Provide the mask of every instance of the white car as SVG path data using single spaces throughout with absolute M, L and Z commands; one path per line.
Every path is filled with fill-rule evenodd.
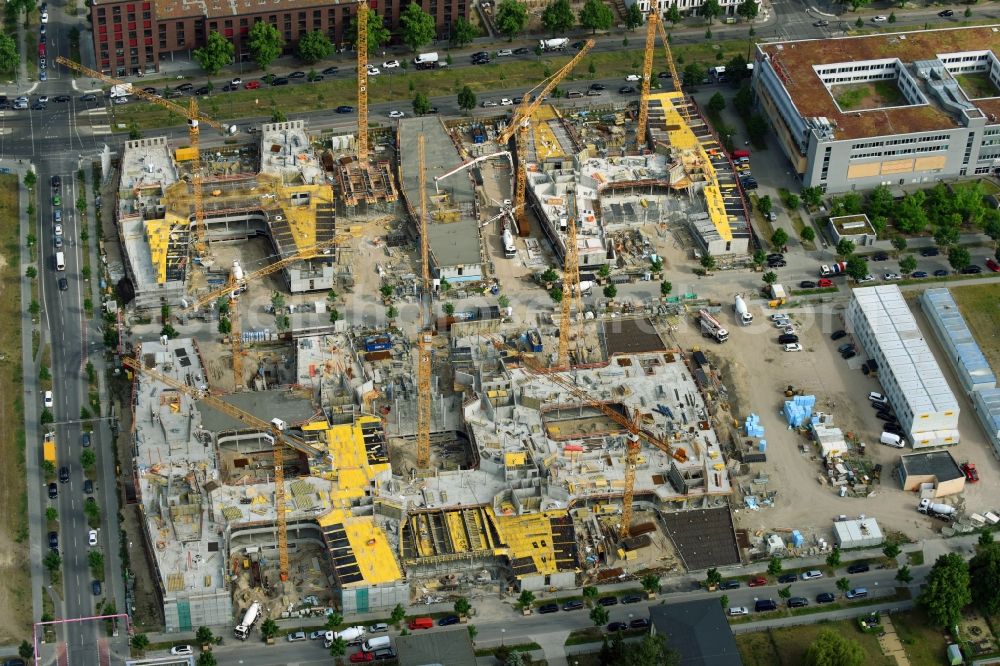
M 747 607 L 730 607 L 728 610 L 728 615 L 732 617 L 737 616 L 741 616 L 750 614 Z
M 772 321 L 776 328 L 781 329 L 791 325 L 791 321 L 788 319 L 777 319 Z
M 902 279 L 901 275 L 897 273 L 893 273 L 889 272 L 884 274 L 883 278 L 885 281 L 898 280 Z
M 858 281 L 858 284 L 862 284 L 875 281 L 875 277 L 871 274 L 869 274 L 865 276 L 865 277 Z
M 186 656 L 194 654 L 191 645 L 179 645 L 171 648 L 170 653 L 171 655 L 180 656 Z
M 787 314 L 779 313 L 770 315 L 770 318 L 772 321 L 785 320 L 789 319 L 789 316 Z
M 877 15 L 873 17 L 872 17 L 871 21 L 874 23 L 879 23 L 886 22 L 888 21 L 888 17 L 884 15 Z
M 395 68 L 399 68 L 400 64 L 398 60 L 390 60 L 392 61 L 387 61 L 382 64 L 383 68 L 388 69 Z
M 630 82 L 637 82 L 641 80 L 640 76 L 636 74 L 630 74 L 625 77 L 625 81 Z
M 368 76 L 376 76 L 380 74 L 380 70 L 376 67 L 369 65 L 367 69 L 367 72 Z
M 242 79 L 238 77 L 236 78 L 231 79 L 230 86 L 236 88 L 234 87 L 238 87 L 242 85 Z
M 406 115 L 403 111 L 393 110 L 389 112 L 388 117 L 393 118 L 402 118 Z
M 40 16 L 40 20 L 42 24 L 47 24 L 48 20 L 49 20 L 48 13 L 46 12 L 42 12 Z
M 302 631 L 297 631 L 299 632 L 294 632 L 287 635 L 287 642 L 295 642 L 302 641 L 306 640 L 306 634 Z
M 88 542 L 89 546 L 93 547 L 98 545 L 98 535 L 97 531 L 92 529 L 88 533 Z
M 496 57 L 502 57 L 509 56 L 513 55 L 513 51 L 510 49 L 501 49 L 496 52 Z
M 484 108 L 490 107 L 494 107 L 498 106 L 498 102 L 497 102 L 493 100 L 484 100 L 480 105 Z
M 812 570 L 801 573 L 801 580 L 808 580 L 815 579 L 823 577 L 823 573 L 819 570 Z
M 793 343 L 784 345 L 784 352 L 798 352 L 803 351 L 803 347 L 798 343 Z
M 781 328 L 781 329 L 784 334 L 796 334 L 796 331 L 793 325 L 787 325 Z
M 514 103 L 512 99 L 508 98 L 502 98 L 500 102 L 501 106 L 512 106 Z
M 50 389 L 44 392 L 43 404 L 45 408 L 52 408 L 54 405 L 54 400 L 53 393 Z
M 869 401 L 883 403 L 887 402 L 887 398 L 883 394 L 876 392 L 870 392 L 868 396 Z
M 53 231 L 54 235 L 58 236 L 62 236 L 63 234 L 63 228 L 62 224 L 55 224 L 54 227 Z
M 314 631 L 310 633 L 308 637 L 310 640 L 314 640 L 323 638 L 325 634 L 325 630 L 321 630 L 319 631 Z

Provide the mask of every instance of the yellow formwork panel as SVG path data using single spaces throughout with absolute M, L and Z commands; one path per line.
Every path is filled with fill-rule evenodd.
M 526 464 L 527 456 L 525 452 L 512 452 L 505 455 L 505 466 L 511 467 L 522 466 Z
M 332 188 L 328 185 L 310 185 L 284 186 L 280 184 L 277 188 L 277 199 L 283 204 L 283 211 L 291 228 L 294 241 L 299 250 L 308 249 L 316 244 L 316 208 L 319 203 L 333 203 Z M 292 195 L 300 195 L 304 193 L 309 193 L 309 205 L 291 205 Z
M 512 559 L 531 557 L 539 574 L 549 574 L 558 572 L 550 521 L 550 517 L 565 516 L 567 511 L 554 511 L 516 516 L 496 516 L 490 507 L 488 515 L 495 525 L 504 548 L 497 550 L 503 550 L 508 557 Z
M 166 268 L 170 236 L 170 232 L 177 220 L 176 216 L 169 215 L 169 219 L 145 220 L 144 224 L 147 243 L 150 249 L 151 261 L 156 274 L 156 283 L 161 284 L 166 283 Z
M 531 121 L 536 157 L 540 160 L 556 157 L 561 157 L 565 156 L 555 135 L 548 123 L 551 120 L 556 120 L 560 117 L 557 112 L 551 105 L 546 104 L 541 106 L 532 114 Z
M 199 151 L 192 147 L 182 147 L 175 150 L 175 160 L 179 162 L 190 161 L 198 159 Z
M 367 584 L 378 584 L 392 582 L 400 579 L 402 574 L 384 533 L 371 517 L 361 517 L 352 519 L 345 523 L 346 533 L 359 567 L 360 572 Z
M 470 547 L 469 541 L 465 536 L 465 529 L 460 511 L 451 511 L 444 514 L 448 524 L 449 534 L 454 552 L 468 552 Z

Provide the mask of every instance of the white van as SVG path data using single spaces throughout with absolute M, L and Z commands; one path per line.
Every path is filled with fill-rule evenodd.
M 362 651 L 371 652 L 381 649 L 391 647 L 391 641 L 389 636 L 379 636 L 370 638 L 362 642 Z
M 905 442 L 898 434 L 885 431 L 881 433 L 880 442 L 881 444 L 890 446 L 896 448 L 905 448 Z
M 64 271 L 66 267 L 65 264 L 65 257 L 63 252 L 60 251 L 55 253 L 55 266 L 57 271 Z

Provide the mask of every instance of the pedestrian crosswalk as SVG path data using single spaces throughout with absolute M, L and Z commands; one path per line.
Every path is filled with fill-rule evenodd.
M 108 114 L 107 107 L 100 107 L 89 109 L 83 114 L 89 118 L 89 127 L 91 135 L 100 136 L 113 134 L 110 124 L 103 124 Z

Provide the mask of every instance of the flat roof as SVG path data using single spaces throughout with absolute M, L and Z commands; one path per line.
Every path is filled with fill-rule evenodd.
M 686 566 L 690 570 L 700 570 L 715 567 L 739 564 L 741 561 L 731 513 L 729 506 L 713 508 L 665 512 L 662 517 L 668 533 Z
M 902 455 L 900 459 L 900 464 L 907 476 L 932 476 L 936 478 L 938 483 L 953 480 L 964 477 L 964 474 L 949 451 L 938 451 L 920 452 Z
M 665 351 L 668 347 L 653 326 L 650 318 L 623 320 L 618 319 L 606 321 L 603 326 L 608 355 Z
M 916 61 L 938 59 L 940 55 L 951 53 L 994 51 L 1000 46 L 1000 31 L 997 26 L 975 27 L 888 33 L 855 37 L 803 40 L 757 44 L 758 53 L 767 56 L 802 118 L 825 117 L 836 127 L 835 138 L 839 140 L 921 132 L 961 127 L 959 120 L 933 104 L 913 105 L 874 110 L 841 112 L 833 97 L 814 69 L 826 65 L 895 58 L 908 65 Z M 997 97 L 973 100 L 973 104 L 987 115 L 1000 115 L 1000 90 Z
M 400 666 L 466 666 L 477 663 L 475 652 L 470 636 L 465 626 L 444 631 L 430 632 L 419 632 L 394 638 Z
M 441 267 L 448 267 L 462 265 L 478 265 L 482 263 L 480 248 L 479 226 L 475 219 L 462 219 L 455 222 L 447 223 L 428 224 L 428 242 L 433 265 Z
M 668 647 L 679 652 L 679 663 L 685 666 L 703 665 L 708 666 L 742 666 L 742 660 L 733 633 L 718 599 L 714 598 L 677 603 L 657 605 L 650 608 L 650 619 L 654 633 L 665 636 Z
M 219 17 L 227 17 L 326 6 L 332 4 L 341 4 L 335 0 L 272 0 L 266 4 L 253 0 L 156 0 L 155 5 L 157 19 L 172 19 L 196 16 Z M 99 0 L 95 4 L 105 4 Z M 348 3 L 349 8 L 355 3 Z

